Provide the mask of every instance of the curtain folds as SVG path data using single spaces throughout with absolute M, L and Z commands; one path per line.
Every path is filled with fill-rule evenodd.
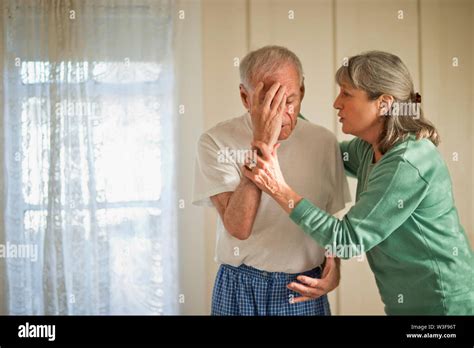
M 63 0 L 4 0 L 3 5 L 4 48 L 5 226 L 5 242 L 17 254 L 6 258 L 8 314 L 176 314 L 178 301 L 177 284 L 175 207 L 177 203 L 172 162 L 176 151 L 173 119 L 174 83 L 172 56 L 172 0 L 121 1 Z

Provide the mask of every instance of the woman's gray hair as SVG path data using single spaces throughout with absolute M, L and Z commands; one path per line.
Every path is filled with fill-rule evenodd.
M 370 100 L 375 100 L 384 94 L 391 95 L 394 99 L 392 106 L 387 116 L 383 116 L 383 130 L 379 138 L 378 145 L 380 152 L 384 154 L 399 141 L 404 139 L 409 133 L 414 133 L 417 139 L 426 138 L 437 146 L 440 140 L 438 132 L 433 124 L 424 118 L 420 107 L 416 115 L 400 115 L 391 112 L 401 105 L 411 105 L 420 101 L 421 97 L 415 93 L 412 78 L 407 68 L 398 56 L 383 51 L 370 51 L 352 57 L 337 70 L 335 78 L 339 85 L 346 83 L 354 88 L 363 90 L 367 93 Z
M 297 56 L 287 48 L 280 46 L 270 45 L 272 46 L 265 46 L 249 53 L 242 59 L 239 66 L 241 83 L 248 89 L 252 87 L 254 82 L 262 80 L 267 76 L 273 73 L 281 67 L 284 63 L 289 63 L 294 65 L 298 73 L 300 86 L 302 86 L 304 81 L 302 64 Z

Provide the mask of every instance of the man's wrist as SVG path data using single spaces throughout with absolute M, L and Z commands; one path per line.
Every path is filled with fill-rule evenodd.
M 266 134 L 254 134 L 253 139 L 254 142 L 262 142 L 270 146 L 274 145 L 275 144 L 270 144 L 272 140 L 271 136 Z
M 245 186 L 249 186 L 258 191 L 261 191 L 255 183 L 244 175 L 241 178 L 241 185 Z

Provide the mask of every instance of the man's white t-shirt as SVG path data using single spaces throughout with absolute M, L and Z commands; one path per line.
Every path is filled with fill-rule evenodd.
M 261 199 L 250 237 L 246 240 L 239 240 L 227 232 L 219 215 L 217 225 L 216 262 L 236 266 L 243 264 L 268 272 L 300 273 L 321 265 L 324 260 L 324 246 L 320 246 L 289 218 L 288 214 L 266 193 L 262 193 Z M 293 190 L 327 212 L 333 214 L 343 209 L 350 200 L 350 196 L 339 147 L 336 137 L 329 130 L 299 118 L 296 126 L 289 138 L 281 142 L 278 152 L 279 163 L 286 182 Z M 199 139 L 196 159 L 193 204 L 200 205 L 212 205 L 210 197 L 220 193 L 235 191 L 240 182 L 242 174 L 241 169 L 245 159 L 244 151 L 249 151 L 253 136 L 250 115 L 247 113 L 242 116 L 220 123 L 203 134 Z

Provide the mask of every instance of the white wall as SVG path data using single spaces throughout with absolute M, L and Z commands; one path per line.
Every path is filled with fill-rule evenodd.
M 472 241 L 474 229 L 473 216 L 473 144 L 473 105 L 474 79 L 472 78 L 474 57 L 473 33 L 472 24 L 474 20 L 474 3 L 469 0 L 458 0 L 454 1 L 442 0 L 431 1 L 425 0 L 421 2 L 422 15 L 421 20 L 421 46 L 422 62 L 421 66 L 422 88 L 426 115 L 436 124 L 441 134 L 441 140 L 440 149 L 448 165 L 454 185 L 454 195 L 461 220 Z M 453 66 L 453 58 L 458 58 L 459 66 Z
M 247 13 L 247 4 L 245 0 L 222 1 L 218 0 L 202 1 L 203 7 L 203 95 L 205 121 L 206 129 L 225 119 L 237 116 L 243 112 L 239 95 L 238 67 L 234 63 L 234 58 L 242 57 L 248 50 L 246 39 L 248 35 L 246 23 Z M 206 262 L 207 272 L 205 276 L 208 296 L 204 303 L 206 307 L 206 314 L 210 313 L 210 303 L 212 290 L 217 269 L 217 265 L 214 260 L 216 222 L 217 216 L 214 209 L 207 208 L 205 213 L 206 219 L 205 231 L 206 245 Z
M 238 91 L 238 68 L 234 66 L 234 57 L 242 57 L 250 50 L 269 44 L 280 44 L 292 49 L 301 59 L 305 71 L 306 93 L 301 112 L 313 122 L 320 124 L 336 133 L 341 140 L 347 137 L 341 133 L 332 105 L 336 91 L 333 75 L 343 58 L 370 49 L 386 50 L 399 55 L 411 71 L 416 87 L 422 95 L 425 113 L 438 127 L 444 142 L 440 147 L 452 175 L 456 201 L 462 222 L 473 243 L 473 231 L 472 202 L 474 190 L 472 180 L 474 157 L 472 149 L 474 128 L 471 118 L 474 111 L 473 27 L 474 11 L 472 2 L 468 0 L 279 0 L 202 0 L 202 60 L 204 127 L 208 128 L 220 121 L 237 116 L 243 112 Z M 383 309 L 373 277 L 366 261 L 343 261 L 341 286 L 329 297 L 334 314 L 383 314 Z M 208 209 L 203 213 L 206 250 L 204 258 L 206 274 L 201 280 L 206 282 L 207 295 L 199 309 L 205 308 L 204 314 L 209 313 L 211 292 L 216 269 L 213 259 L 215 240 L 215 211 Z M 459 57 L 460 67 L 452 67 L 451 62 L 453 56 Z M 459 161 L 452 161 L 452 152 L 459 152 Z M 355 181 L 351 184 L 354 197 Z M 288 19 L 292 13 L 295 19 Z
M 203 210 L 191 204 L 192 196 L 194 161 L 196 145 L 200 133 L 205 129 L 203 113 L 203 76 L 201 67 L 203 58 L 202 51 L 202 18 L 200 2 L 191 0 L 180 0 L 175 3 L 175 12 L 184 11 L 184 19 L 176 15 L 174 37 L 176 82 L 177 88 L 175 107 L 178 111 L 180 105 L 184 105 L 184 114 L 177 113 L 178 155 L 176 159 L 178 178 L 178 193 L 180 202 L 175 203 L 179 206 L 177 219 L 179 226 L 179 249 L 177 257 L 179 261 L 179 295 L 185 295 L 178 300 L 185 300 L 180 305 L 180 313 L 185 314 L 196 314 L 207 313 L 206 300 L 208 296 L 207 282 L 205 278 L 209 273 L 208 266 L 211 262 L 206 258 L 209 254 L 204 236 L 206 223 Z

